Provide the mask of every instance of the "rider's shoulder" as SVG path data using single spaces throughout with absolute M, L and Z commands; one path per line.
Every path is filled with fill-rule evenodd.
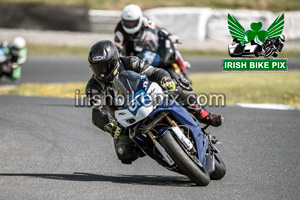
M 125 60 L 132 62 L 135 62 L 141 60 L 139 57 L 135 56 L 123 56 L 119 58 Z
M 120 62 L 126 67 L 128 64 L 129 66 L 132 60 L 133 59 L 135 58 L 132 58 L 136 56 L 120 56 Z
M 126 69 L 128 68 L 135 67 L 138 65 L 139 65 L 140 62 L 138 62 L 142 60 L 136 56 L 121 56 L 120 59 L 121 62 Z

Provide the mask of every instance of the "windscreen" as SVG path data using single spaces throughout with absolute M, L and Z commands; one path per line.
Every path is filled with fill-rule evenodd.
M 122 95 L 125 97 L 127 97 L 129 95 L 134 94 L 138 88 L 140 80 L 140 76 L 138 73 L 131 71 L 124 71 L 122 72 L 121 72 L 114 78 L 113 83 L 114 87 L 116 90 L 118 95 Z
M 158 30 L 154 29 L 145 29 L 144 33 L 139 45 L 142 46 L 144 50 L 149 50 L 155 52 L 158 50 L 159 44 Z

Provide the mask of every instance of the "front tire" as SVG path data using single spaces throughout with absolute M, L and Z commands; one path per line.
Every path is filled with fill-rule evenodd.
M 184 76 L 181 71 L 177 73 L 176 72 L 174 68 L 173 67 L 169 67 L 165 69 L 170 74 L 171 78 L 176 80 L 180 77 L 184 77 Z
M 216 154 L 214 154 L 215 160 L 215 170 L 210 176 L 211 179 L 214 180 L 219 180 L 223 178 L 225 176 L 226 172 L 226 168 L 225 164 L 221 158 L 221 157 Z
M 196 164 L 182 148 L 177 142 L 172 135 L 170 131 L 167 131 L 159 140 L 159 142 L 174 161 L 178 166 L 181 171 L 187 176 L 195 183 L 200 186 L 205 186 L 209 184 L 210 180 L 209 174 L 207 172 L 203 167 L 201 168 Z
M 259 46 L 258 45 L 254 52 L 255 57 L 259 57 L 261 54 L 262 48 Z

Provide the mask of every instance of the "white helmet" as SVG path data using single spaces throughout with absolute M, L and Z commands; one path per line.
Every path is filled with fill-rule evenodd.
M 127 6 L 126 5 L 122 11 L 121 19 L 122 17 L 122 25 L 124 30 L 129 34 L 133 34 L 139 31 L 142 26 L 142 19 L 143 17 L 141 9 L 138 5 L 131 4 Z
M 12 49 L 12 53 L 17 54 L 18 54 L 19 50 L 25 47 L 26 46 L 26 42 L 24 38 L 22 37 L 16 37 L 9 43 L 9 47 Z

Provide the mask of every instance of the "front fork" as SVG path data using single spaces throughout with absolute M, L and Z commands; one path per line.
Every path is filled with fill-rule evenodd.
M 207 138 L 209 142 L 209 147 L 212 153 L 213 152 L 217 153 L 221 152 L 215 147 L 215 145 L 218 141 L 215 136 L 210 135 L 210 133 L 207 133 L 206 130 L 207 129 L 209 125 L 206 125 L 203 129 L 202 127 L 202 131 Z
M 210 135 L 205 132 L 205 130 L 208 126 L 204 127 L 202 130 L 205 136 L 206 138 L 207 136 L 209 146 L 208 146 L 210 154 L 206 156 L 205 160 L 202 164 L 199 160 L 197 156 L 197 152 L 194 145 L 191 144 L 191 140 L 186 137 L 184 133 L 183 134 L 181 130 L 177 123 L 169 117 L 167 112 L 162 112 L 158 117 L 154 119 L 147 125 L 146 126 L 144 130 L 147 134 L 157 149 L 161 154 L 166 162 L 171 166 L 175 164 L 171 157 L 170 157 L 162 146 L 157 141 L 157 137 L 153 134 L 151 130 L 155 125 L 156 124 L 164 119 L 165 119 L 172 128 L 171 128 L 176 137 L 181 144 L 185 147 L 184 149 L 190 156 L 193 161 L 201 167 L 203 167 L 210 173 L 211 173 L 215 170 L 214 157 L 214 153 L 220 152 L 219 151 L 214 145 L 217 141 L 215 137 Z
M 170 118 L 170 117 L 166 115 L 165 118 L 169 124 L 172 128 L 171 128 L 172 130 L 179 140 L 192 155 L 195 155 L 197 152 L 194 146 L 190 140 L 191 139 L 187 138 L 175 121 Z M 149 137 L 156 147 L 157 145 L 159 146 L 156 140 L 156 136 L 149 130 L 148 129 L 147 133 Z M 160 147 L 158 149 L 160 152 Z M 161 151 L 162 155 L 164 152 L 162 153 Z M 163 156 L 165 157 L 164 154 Z

